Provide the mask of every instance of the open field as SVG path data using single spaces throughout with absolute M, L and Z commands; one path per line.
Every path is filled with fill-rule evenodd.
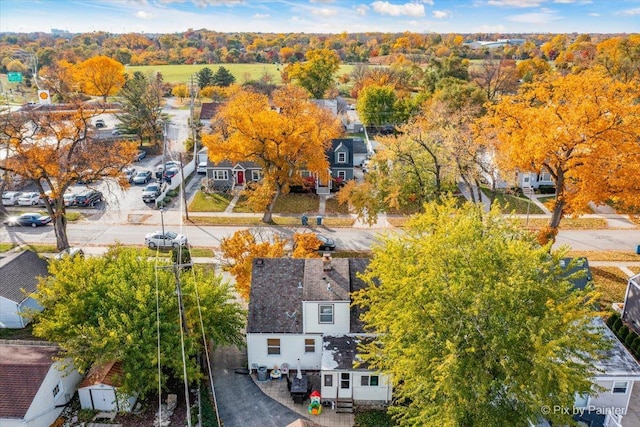
M 268 64 L 255 63 L 251 64 L 221 64 L 173 65 L 133 66 L 126 66 L 126 73 L 133 74 L 136 70 L 145 73 L 161 72 L 165 82 L 176 83 L 180 82 L 185 83 L 189 81 L 190 77 L 195 75 L 198 71 L 206 67 L 211 69 L 215 73 L 220 66 L 224 66 L 236 79 L 236 83 L 243 83 L 249 80 L 258 80 L 263 74 L 267 73 L 272 76 L 274 83 L 279 84 L 282 82 L 280 72 L 284 66 L 277 64 Z M 353 65 L 341 65 L 339 71 L 335 74 L 338 76 L 346 73 L 350 73 L 353 69 Z

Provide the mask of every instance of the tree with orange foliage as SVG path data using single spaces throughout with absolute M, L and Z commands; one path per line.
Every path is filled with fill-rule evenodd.
M 547 79 L 523 86 L 517 95 L 502 98 L 501 102 L 491 107 L 487 116 L 480 123 L 479 142 L 488 144 L 494 149 L 499 167 L 505 172 L 514 170 L 540 172 L 547 170 L 555 183 L 556 197 L 549 226 L 551 230 L 557 229 L 564 213 L 578 213 L 584 210 L 590 202 L 601 204 L 613 200 L 625 206 L 637 206 L 640 199 L 640 186 L 638 182 L 640 171 L 640 106 L 636 101 L 640 89 L 637 84 L 616 81 L 600 71 L 588 70 L 577 75 L 551 76 Z
M 120 172 L 125 165 L 129 164 L 136 150 L 135 143 L 120 141 L 106 142 L 97 138 L 89 121 L 103 111 L 88 108 L 85 104 L 71 107 L 64 111 L 33 110 L 1 115 L 0 137 L 7 141 L 8 157 L 0 163 L 0 168 L 35 185 L 43 198 L 46 210 L 52 219 L 59 251 L 68 247 L 66 210 L 63 197 L 67 189 L 80 181 L 91 182 L 105 178 L 115 179 L 121 187 L 128 187 L 128 181 Z
M 76 78 L 81 84 L 85 93 L 89 95 L 101 96 L 106 103 L 107 96 L 116 94 L 125 83 L 125 70 L 123 65 L 115 60 L 105 56 L 96 56 L 77 65 Z
M 330 147 L 331 140 L 338 137 L 342 131 L 340 123 L 329 111 L 310 102 L 304 90 L 294 86 L 285 86 L 273 92 L 272 98 L 244 89 L 239 89 L 230 95 L 230 101 L 220 109 L 216 117 L 213 134 L 202 136 L 203 144 L 208 148 L 209 158 L 215 163 L 225 160 L 232 162 L 249 161 L 256 163 L 262 168 L 263 181 L 247 192 L 249 199 L 261 199 L 264 211 L 263 222 L 271 222 L 273 209 L 279 195 L 288 193 L 290 187 L 303 183 L 300 171 L 308 171 L 319 175 L 321 179 L 328 179 L 328 163 L 325 151 Z
M 293 246 L 294 248 L 291 256 L 294 258 L 315 258 L 319 257 L 318 250 L 322 242 L 320 241 L 315 233 L 294 233 L 293 238 Z
M 223 268 L 234 276 L 236 290 L 245 301 L 249 300 L 251 285 L 251 275 L 253 258 L 276 258 L 285 256 L 285 248 L 287 241 L 277 234 L 273 234 L 270 238 L 260 233 L 257 228 L 253 230 L 243 230 L 235 232 L 232 236 L 222 239 L 220 247 L 222 251 L 225 262 Z
M 55 62 L 52 66 L 44 67 L 39 71 L 39 76 L 49 90 L 56 95 L 59 101 L 63 102 L 71 98 L 73 91 L 77 89 L 77 84 L 74 71 L 74 65 L 65 60 L 61 60 Z

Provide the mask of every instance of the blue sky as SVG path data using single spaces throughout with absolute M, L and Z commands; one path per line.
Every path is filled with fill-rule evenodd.
M 478 32 L 499 33 L 521 32 L 564 33 L 612 33 L 617 32 L 640 33 L 640 0 L 368 0 L 100 0 L 0 0 L 0 32 L 14 31 L 18 32 L 49 31 L 54 28 L 76 32 L 105 31 L 116 33 L 136 32 L 155 33 L 170 33 L 202 28 L 223 32 L 312 33 L 401 32 L 474 33 Z

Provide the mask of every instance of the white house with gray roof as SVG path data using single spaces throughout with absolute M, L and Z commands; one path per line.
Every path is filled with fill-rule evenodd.
M 44 277 L 48 275 L 48 262 L 31 251 L 23 251 L 8 255 L 0 260 L 0 328 L 11 328 L 15 329 L 24 328 L 30 321 L 21 315 L 28 310 L 42 311 L 42 307 L 34 299 L 39 276 Z
M 273 369 L 286 363 L 294 371 L 299 364 L 301 370 L 318 372 L 320 376 L 322 399 L 351 399 L 357 403 L 371 403 L 390 402 L 393 389 L 387 377 L 362 366 L 356 368 L 358 340 L 367 338 L 359 318 L 359 308 L 351 306 L 351 292 L 362 289 L 366 284 L 356 276 L 359 272 L 364 272 L 369 262 L 365 259 L 333 259 L 325 257 L 306 259 L 280 258 L 262 258 L 253 260 L 252 282 L 247 329 L 248 368 L 255 370 L 262 366 Z

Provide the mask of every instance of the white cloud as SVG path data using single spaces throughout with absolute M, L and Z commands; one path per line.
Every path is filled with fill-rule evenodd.
M 537 7 L 541 5 L 545 0 L 489 0 L 487 4 L 494 6 L 500 6 L 517 7 L 524 8 L 533 7 Z
M 324 17 L 329 17 L 336 16 L 338 12 L 336 9 L 320 8 L 322 9 L 311 9 L 311 13 L 314 15 Z
M 152 19 L 152 15 L 144 11 L 139 11 L 136 13 L 136 17 L 143 19 Z
M 589 16 L 598 17 L 602 15 L 599 13 L 590 13 L 588 14 Z
M 361 16 L 365 16 L 368 12 L 370 10 L 368 6 L 366 5 L 358 5 L 356 8 L 356 13 Z
M 265 14 L 255 13 L 252 18 L 255 19 L 265 19 L 270 17 L 270 15 L 269 14 Z
M 493 26 L 487 25 L 483 25 L 474 30 L 476 31 L 474 32 L 487 33 L 501 33 L 505 31 L 505 27 L 502 25 L 497 25 Z
M 430 5 L 434 5 L 434 4 L 433 0 L 419 0 L 421 3 Z
M 376 1 L 371 4 L 374 11 L 380 14 L 394 16 L 400 16 L 404 15 L 409 16 L 425 16 L 424 6 L 422 4 L 414 3 L 406 3 L 402 5 L 398 5 L 392 4 L 386 1 Z
M 507 18 L 508 21 L 513 22 L 531 24 L 547 24 L 554 20 L 562 19 L 551 13 L 540 12 L 542 13 L 529 13 L 511 16 Z
M 621 14 L 631 16 L 640 15 L 640 8 L 634 8 L 632 9 L 628 9 L 621 12 Z
M 336 0 L 310 0 L 311 3 L 331 3 L 335 1 Z
M 434 11 L 436 10 L 432 11 L 432 14 L 434 18 L 441 19 L 446 18 L 450 16 L 450 13 L 447 11 Z

